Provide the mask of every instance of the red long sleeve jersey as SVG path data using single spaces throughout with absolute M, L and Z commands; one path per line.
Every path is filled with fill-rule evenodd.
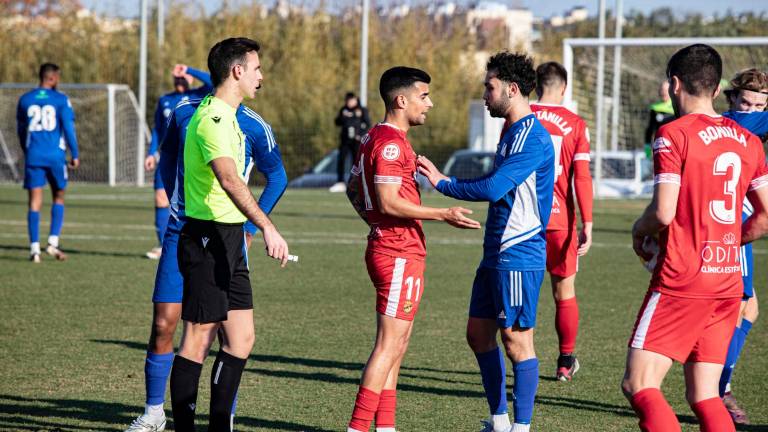
M 353 177 L 352 181 L 360 181 L 368 220 L 371 227 L 368 245 L 370 251 L 398 257 L 424 259 L 426 255 L 425 238 L 420 220 L 399 218 L 381 213 L 376 193 L 375 184 L 400 184 L 399 196 L 415 204 L 421 205 L 420 193 L 415 179 L 416 169 L 416 155 L 406 137 L 406 133 L 395 126 L 387 123 L 380 123 L 372 128 L 362 139 L 356 163 L 352 170 Z
M 681 297 L 700 298 L 722 298 L 741 297 L 743 293 L 740 259 L 740 245 L 742 221 L 741 214 L 745 194 L 749 191 L 768 186 L 768 171 L 761 141 L 733 120 L 720 116 L 713 117 L 702 114 L 688 114 L 661 127 L 653 144 L 655 184 L 666 183 L 676 184 L 680 186 L 675 216 L 670 225 L 660 233 L 660 251 L 650 284 L 650 290 Z
M 587 126 L 583 119 L 563 106 L 546 104 L 531 104 L 531 109 L 550 134 L 555 148 L 555 183 L 551 216 L 546 230 L 575 230 L 576 224 L 574 193 L 578 202 L 582 223 L 592 222 L 592 203 L 593 199 L 592 180 L 589 168 L 590 158 L 590 149 L 589 134 Z

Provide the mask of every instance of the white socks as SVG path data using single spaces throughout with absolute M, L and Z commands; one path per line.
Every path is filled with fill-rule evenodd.
M 491 419 L 493 427 L 494 432 L 506 432 L 510 430 L 511 425 L 508 413 L 497 415 L 492 415 L 492 419 Z
M 530 424 L 523 424 L 515 423 L 512 428 L 511 432 L 529 432 L 530 430 Z
M 40 243 L 38 242 L 32 242 L 30 245 L 30 254 L 41 254 L 40 245 Z
M 155 417 L 165 417 L 164 407 L 162 403 L 158 405 L 145 405 L 145 414 L 148 415 Z
M 396 429 L 392 427 L 388 427 L 378 428 L 377 426 L 376 431 L 377 432 L 396 432 Z
M 50 235 L 48 238 L 48 244 L 49 244 L 57 248 L 59 247 L 59 236 Z

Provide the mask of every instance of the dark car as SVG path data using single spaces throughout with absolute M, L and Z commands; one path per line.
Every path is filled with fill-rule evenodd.
M 446 163 L 442 173 L 460 178 L 475 178 L 485 175 L 493 169 L 495 153 L 490 152 L 471 150 L 459 150 L 454 152 Z M 327 188 L 336 183 L 336 162 L 338 155 L 338 150 L 333 150 L 321 159 L 316 165 L 301 176 L 289 182 L 289 187 L 302 188 Z M 417 180 L 421 189 L 425 191 L 433 189 L 425 177 L 419 174 Z M 344 171 L 348 173 L 352 166 L 347 166 Z

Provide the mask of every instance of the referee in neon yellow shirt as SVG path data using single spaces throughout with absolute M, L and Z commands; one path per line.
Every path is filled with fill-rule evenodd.
M 244 245 L 243 223 L 249 218 L 262 232 L 268 255 L 282 261 L 283 267 L 288 261 L 288 246 L 268 217 L 262 212 L 244 181 L 245 140 L 236 119 L 236 110 L 245 96 L 253 98 L 263 78 L 258 53 L 260 44 L 247 38 L 232 38 L 216 43 L 209 53 L 208 61 L 214 92 L 203 100 L 190 121 L 184 146 L 184 189 L 187 221 L 181 232 L 178 245 L 179 268 L 184 280 L 184 290 L 182 304 L 183 334 L 178 353 L 174 360 L 170 382 L 173 416 L 177 431 L 193 431 L 198 385 L 203 362 L 218 331 L 223 330 L 223 341 L 212 370 L 209 431 L 229 431 L 231 409 L 245 364 L 254 343 L 253 302 Z

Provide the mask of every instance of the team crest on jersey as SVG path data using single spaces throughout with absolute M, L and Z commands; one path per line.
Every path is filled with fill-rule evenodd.
M 412 311 L 413 304 L 412 303 L 409 299 L 408 301 L 404 302 L 403 309 L 404 313 L 408 314 L 409 313 Z
M 398 145 L 392 143 L 386 145 L 382 151 L 381 155 L 384 159 L 392 161 L 396 160 L 400 154 L 400 150 Z
M 730 232 L 729 232 L 724 235 L 723 239 L 723 243 L 727 245 L 732 245 L 736 243 L 736 239 L 734 234 Z

